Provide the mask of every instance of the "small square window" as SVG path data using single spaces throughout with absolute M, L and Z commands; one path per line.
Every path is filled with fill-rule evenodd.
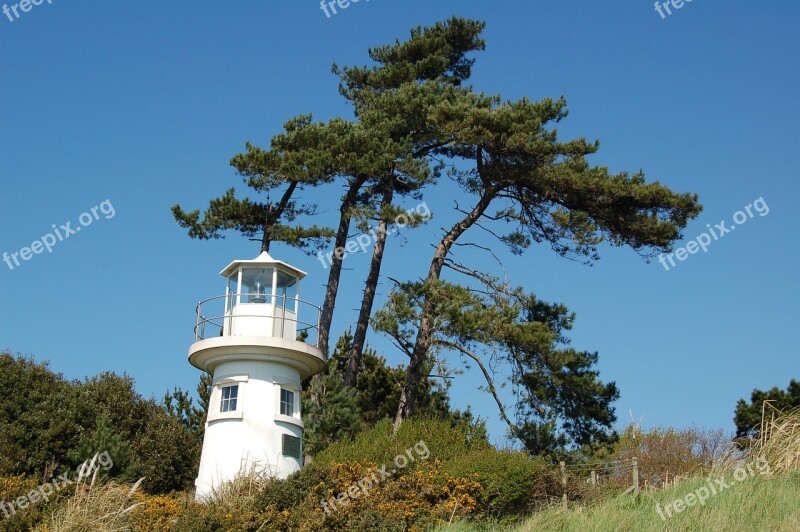
M 237 410 L 238 389 L 239 385 L 233 385 L 222 387 L 222 396 L 220 412 L 233 412 Z
M 294 416 L 294 398 L 295 394 L 293 391 L 281 388 L 280 413 L 281 415 L 290 416 Z

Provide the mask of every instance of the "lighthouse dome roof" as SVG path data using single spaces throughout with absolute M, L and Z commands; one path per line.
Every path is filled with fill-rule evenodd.
M 274 259 L 268 252 L 263 251 L 256 258 L 249 260 L 234 260 L 220 272 L 220 275 L 227 277 L 241 266 L 250 267 L 276 267 L 300 279 L 305 277 L 307 273 L 285 262 Z

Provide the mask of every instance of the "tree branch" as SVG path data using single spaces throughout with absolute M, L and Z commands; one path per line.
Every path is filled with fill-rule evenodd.
M 491 375 L 478 356 L 461 345 L 443 340 L 437 340 L 436 343 L 442 346 L 454 349 L 474 360 L 481 370 L 487 382 L 489 389 L 497 404 L 502 418 L 506 422 L 514 436 L 518 438 L 519 428 L 509 418 L 505 411 L 505 407 L 499 397 Z

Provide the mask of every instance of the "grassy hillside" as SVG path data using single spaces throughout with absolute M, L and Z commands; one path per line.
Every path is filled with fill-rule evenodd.
M 0 531 L 37 530 L 51 532 L 84 531 L 147 531 L 194 532 L 225 530 L 261 532 L 273 530 L 438 531 L 508 530 L 513 531 L 767 530 L 800 531 L 800 411 L 795 411 L 761 427 L 762 438 L 748 442 L 746 450 L 735 448 L 717 458 L 711 467 L 668 487 L 624 494 L 621 486 L 593 494 L 579 489 L 586 484 L 585 476 L 574 476 L 568 483 L 569 510 L 564 511 L 558 503 L 563 491 L 558 467 L 544 458 L 531 458 L 523 453 L 497 450 L 473 433 L 469 423 L 453 424 L 439 420 L 414 419 L 406 423 L 395 437 L 388 419 L 352 440 L 333 444 L 302 471 L 283 481 L 250 475 L 224 486 L 208 504 L 196 504 L 190 491 L 158 495 L 144 493 L 136 486 L 104 479 L 96 473 L 78 482 L 48 493 L 50 500 L 41 501 L 34 488 L 42 481 L 33 477 L 0 477 L 0 501 L 22 501 L 14 515 L 0 516 Z M 635 437 L 657 451 L 655 441 L 673 442 L 669 432 L 658 432 L 657 438 Z
M 708 480 L 703 478 L 689 479 L 675 487 L 641 494 L 637 497 L 629 496 L 619 496 L 585 508 L 575 508 L 565 512 L 559 507 L 537 513 L 520 525 L 505 529 L 515 532 L 542 531 L 573 531 L 577 532 L 598 531 L 651 531 L 674 530 L 678 531 L 747 530 L 796 531 L 800 529 L 800 475 L 796 473 L 790 476 L 774 478 L 761 478 L 757 475 L 709 497 L 702 506 L 698 503 L 668 517 L 664 511 L 665 506 L 694 493 L 699 489 L 708 486 Z M 436 532 L 471 532 L 491 528 L 463 522 L 452 526 L 440 527 Z M 656 508 L 659 504 L 664 517 L 662 520 Z
M 745 449 L 734 446 L 717 459 L 709 475 L 696 475 L 670 487 L 608 497 L 584 506 L 574 506 L 565 511 L 562 507 L 552 507 L 537 512 L 516 527 L 505 527 L 513 532 L 542 531 L 672 531 L 745 530 L 800 531 L 800 419 L 800 408 L 763 423 L 759 429 L 760 438 L 744 443 Z M 441 527 L 437 530 L 461 531 L 486 530 L 487 526 L 462 521 L 454 526 Z

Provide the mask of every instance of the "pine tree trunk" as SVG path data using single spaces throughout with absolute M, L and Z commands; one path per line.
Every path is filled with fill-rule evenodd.
M 407 376 L 403 387 L 394 425 L 394 433 L 398 431 L 403 420 L 413 415 L 419 393 L 419 389 L 423 375 L 424 363 L 432 343 L 433 334 L 431 317 L 436 303 L 428 298 L 423 306 L 419 329 L 407 371 Z M 470 213 L 452 227 L 450 231 L 444 236 L 438 245 L 429 269 L 429 273 L 426 282 L 435 282 L 439 280 L 445 260 L 450 250 L 459 237 L 477 221 L 484 213 L 495 196 L 496 192 L 486 190 Z
M 385 184 L 385 188 L 380 208 L 381 213 L 369 271 L 364 290 L 361 307 L 356 328 L 352 347 L 348 359 L 344 380 L 345 385 L 349 387 L 355 387 L 361 363 L 361 358 L 364 346 L 378 282 L 379 280 L 387 233 L 387 222 L 383 214 L 384 210 L 390 207 L 393 199 L 394 185 L 393 179 L 389 178 Z
M 342 202 L 340 210 L 340 220 L 335 239 L 334 251 L 331 260 L 328 282 L 320 318 L 318 347 L 327 358 L 329 348 L 329 337 L 335 303 L 338 291 L 343 259 L 343 251 L 347 242 L 352 214 L 351 209 L 355 205 L 358 193 L 366 181 L 367 177 L 360 177 L 352 182 Z

